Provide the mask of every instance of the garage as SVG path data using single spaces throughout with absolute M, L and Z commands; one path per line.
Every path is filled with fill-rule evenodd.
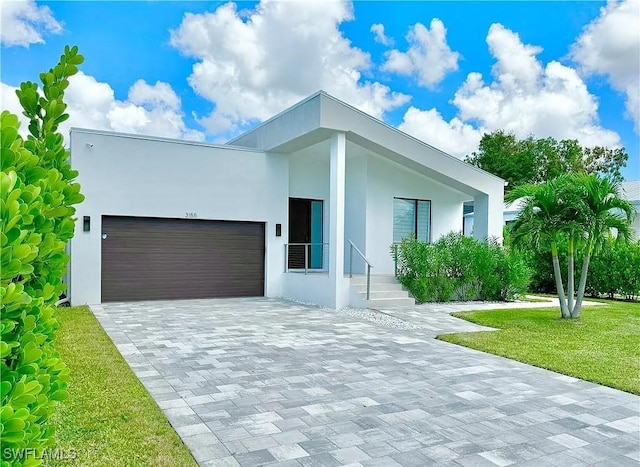
M 103 302 L 172 299 L 259 296 L 264 296 L 265 246 L 265 232 L 264 223 L 186 219 L 172 219 L 102 216 L 102 241 L 101 296 Z

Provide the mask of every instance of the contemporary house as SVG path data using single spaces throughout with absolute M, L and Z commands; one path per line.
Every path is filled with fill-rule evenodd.
M 217 145 L 73 128 L 71 132 L 71 164 L 80 173 L 79 178 L 86 199 L 77 209 L 77 230 L 70 246 L 69 294 L 73 304 L 94 304 L 110 301 L 249 296 L 286 297 L 330 307 L 370 305 L 394 299 L 392 244 L 411 234 L 429 242 L 451 231 L 462 231 L 463 202 L 473 200 L 475 208 L 474 237 L 501 236 L 504 181 L 420 141 L 320 91 L 224 145 Z
M 519 200 L 511 204 L 504 203 L 502 209 L 503 226 L 514 220 L 519 213 L 523 204 L 523 200 Z M 463 215 L 463 234 L 467 236 L 473 236 L 474 228 L 474 207 L 472 202 L 465 203 L 465 212 Z
M 626 181 L 621 183 L 619 195 L 631 203 L 635 207 L 636 216 L 632 224 L 632 228 L 636 239 L 640 239 L 640 180 L 634 181 Z M 522 207 L 523 201 L 519 200 L 509 205 L 504 204 L 503 209 L 503 225 L 506 225 L 517 217 Z M 465 235 L 474 236 L 474 216 L 473 204 L 468 202 L 465 207 L 467 211 L 463 215 L 463 232 Z
M 635 238 L 640 240 L 640 180 L 636 180 L 634 181 L 626 181 L 621 184 L 621 196 L 631 203 L 635 207 L 636 216 L 633 222 L 632 226 L 635 233 Z

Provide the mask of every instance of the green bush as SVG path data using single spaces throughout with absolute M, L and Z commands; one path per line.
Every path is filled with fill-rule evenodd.
M 396 256 L 398 268 L 397 272 L 399 281 L 409 289 L 419 301 L 449 301 L 454 294 L 455 282 L 449 278 L 448 263 L 448 253 L 442 249 L 436 249 L 427 243 L 419 242 L 414 239 L 406 239 L 401 244 L 393 246 L 393 252 Z
M 604 243 L 601 249 L 595 252 L 590 262 L 589 273 L 586 286 L 586 294 L 593 297 L 601 297 L 614 298 L 618 296 L 630 300 L 640 298 L 640 241 L 633 243 L 629 243 L 612 238 Z M 534 292 L 555 294 L 556 290 L 552 267 L 550 251 L 538 250 L 532 248 L 519 253 L 532 272 L 530 290 Z M 561 238 L 558 243 L 560 267 L 563 272 L 567 271 L 568 265 L 566 250 L 566 240 Z M 583 251 L 577 251 L 575 256 L 576 270 L 576 281 L 580 280 L 580 268 L 583 258 Z M 507 244 L 508 234 L 504 240 Z
M 79 184 L 72 182 L 78 174 L 70 168 L 68 151 L 64 148 L 62 135 L 57 132 L 58 125 L 68 119 L 63 98 L 69 77 L 77 72 L 77 65 L 83 61 L 76 48 L 65 47 L 60 63 L 48 72 L 40 75 L 43 86 L 41 96 L 37 84 L 29 82 L 22 83 L 17 93 L 25 115 L 30 121 L 28 129 L 30 134 L 25 141 L 18 133 L 18 117 L 4 110 L 0 116 L 1 138 L 0 206 L 2 227 L 0 241 L 2 250 L 0 280 L 1 384 L 0 435 L 2 439 L 2 466 L 17 465 L 40 465 L 46 449 L 53 445 L 53 427 L 48 423 L 56 402 L 67 398 L 68 370 L 52 347 L 57 327 L 55 303 L 64 291 L 63 277 L 68 259 L 64 247 L 74 233 L 73 205 L 83 201 Z
M 434 244 L 419 242 L 412 238 L 406 239 L 391 249 L 397 264 L 397 278 L 421 302 L 441 302 L 455 300 L 467 301 L 472 300 L 511 300 L 526 290 L 529 283 L 530 272 L 521 254 L 516 251 L 504 248 L 493 238 L 484 243 L 458 233 L 453 232 L 441 238 Z
M 601 250 L 596 253 L 591 261 L 590 271 L 587 281 L 587 293 L 592 296 L 605 296 L 609 298 L 620 296 L 632 301 L 640 296 L 640 241 L 634 243 L 618 242 L 612 239 L 604 243 Z

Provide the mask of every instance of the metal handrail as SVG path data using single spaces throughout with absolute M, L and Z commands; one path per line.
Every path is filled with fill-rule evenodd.
M 319 246 L 323 247 L 322 254 L 324 263 L 324 247 L 328 246 L 328 243 L 284 243 L 285 251 L 284 260 L 285 262 L 284 267 L 284 271 L 287 272 L 289 271 L 289 246 L 305 246 L 304 251 L 304 271 L 305 275 L 308 273 L 309 267 L 308 268 L 309 252 L 312 246 Z
M 369 300 L 370 298 L 370 289 L 371 271 L 372 265 L 361 251 L 355 246 L 353 242 L 349 239 L 348 241 L 350 245 L 349 268 L 349 277 L 352 278 L 353 276 L 353 251 L 355 250 L 358 254 L 364 261 L 367 266 L 366 281 L 366 299 Z
M 394 277 L 398 278 L 398 248 L 401 244 L 398 242 L 394 242 L 392 245 L 394 264 Z

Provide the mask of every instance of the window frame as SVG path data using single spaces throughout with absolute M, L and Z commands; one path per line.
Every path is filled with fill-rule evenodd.
M 410 198 L 398 196 L 394 196 L 393 199 L 397 199 L 414 202 L 415 209 L 414 218 L 414 233 L 413 231 L 414 238 L 418 239 L 418 204 L 420 201 L 429 203 L 429 227 L 428 238 L 427 243 L 432 244 L 432 199 Z M 393 238 L 394 215 L 394 206 L 392 209 L 392 236 Z M 400 242 L 391 241 L 395 244 L 397 244 Z

